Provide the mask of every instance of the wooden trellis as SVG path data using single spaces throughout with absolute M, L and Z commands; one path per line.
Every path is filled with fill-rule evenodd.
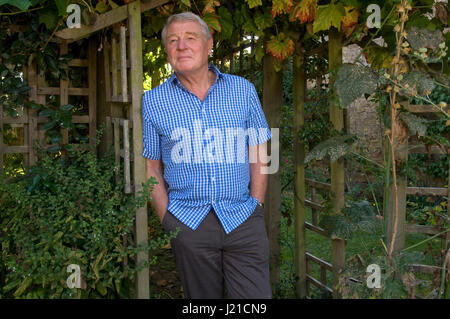
M 73 116 L 72 123 L 77 124 L 88 124 L 89 142 L 93 145 L 96 131 L 96 94 L 97 90 L 96 67 L 96 43 L 91 39 L 88 43 L 88 54 L 87 58 L 81 59 L 73 59 L 68 64 L 69 68 L 74 67 L 86 68 L 88 76 L 87 87 L 71 87 L 69 79 L 61 79 L 58 87 L 48 87 L 44 77 L 40 75 L 36 62 L 26 65 L 23 70 L 24 77 L 31 89 L 29 95 L 29 100 L 42 105 L 47 104 L 47 96 L 59 96 L 59 106 L 69 104 L 69 96 L 86 96 L 88 99 L 88 115 L 83 115 Z M 25 167 L 32 165 L 36 162 L 37 158 L 35 143 L 39 142 L 41 146 L 48 148 L 52 146 L 46 142 L 45 130 L 41 127 L 48 122 L 48 118 L 44 116 L 39 116 L 36 110 L 25 108 L 20 112 L 18 117 L 4 116 L 3 111 L 0 105 L 0 171 L 3 171 L 3 160 L 5 154 L 24 154 L 24 163 Z M 13 146 L 3 145 L 3 130 L 4 124 L 9 124 L 19 128 L 23 128 L 24 134 L 23 145 Z M 68 53 L 68 43 L 62 40 L 59 46 L 61 55 Z M 62 139 L 62 143 L 69 143 L 69 133 L 67 129 L 61 129 Z
M 406 177 L 400 177 L 398 185 L 399 207 L 398 230 L 396 238 L 396 244 L 393 251 L 398 251 L 404 248 L 405 242 L 405 233 L 420 233 L 430 235 L 438 235 L 443 230 L 433 226 L 406 224 L 406 196 L 409 195 L 423 196 L 421 195 L 447 197 L 447 215 L 450 219 L 450 188 L 448 187 L 415 187 L 407 186 Z M 410 154 L 437 154 L 441 155 L 446 154 L 450 154 L 450 148 L 444 149 L 435 145 L 427 149 L 426 146 L 415 138 L 410 138 L 407 144 L 401 146 Z M 431 105 L 411 105 L 407 102 L 402 105 L 409 111 L 416 114 L 420 113 L 422 114 L 426 113 L 431 114 L 439 111 Z M 389 242 L 392 237 L 394 220 L 393 214 L 389 214 L 388 226 Z M 446 249 L 449 249 L 450 237 L 449 231 L 441 236 L 440 236 L 445 242 Z M 393 203 L 391 199 L 389 212 L 394 212 Z M 415 269 L 421 269 L 417 264 Z M 450 180 L 450 168 L 448 175 Z

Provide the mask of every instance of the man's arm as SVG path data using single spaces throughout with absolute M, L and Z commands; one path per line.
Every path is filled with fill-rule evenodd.
M 267 143 L 263 143 L 253 146 L 249 146 L 250 178 L 250 195 L 258 200 L 259 202 L 264 203 L 264 199 L 268 180 L 267 174 L 265 173 L 267 164 Z
M 152 200 L 151 205 L 157 213 L 159 218 L 161 222 L 167 210 L 168 204 L 168 196 L 165 182 L 163 176 L 162 164 L 162 160 L 156 160 L 146 159 L 146 167 L 147 179 L 150 179 L 152 176 L 156 178 L 158 184 L 154 186 L 154 188 L 151 194 Z

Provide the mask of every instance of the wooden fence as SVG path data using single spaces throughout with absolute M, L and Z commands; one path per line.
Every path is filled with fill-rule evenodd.
M 340 270 L 345 264 L 345 241 L 342 239 L 330 239 L 332 242 L 332 264 L 306 251 L 305 255 L 306 281 L 306 292 L 307 296 L 310 296 L 310 284 L 314 285 L 322 291 L 324 295 L 333 293 L 333 289 L 327 279 L 327 271 L 332 273 L 333 277 L 338 276 Z M 310 207 L 312 216 L 312 223 L 305 221 L 305 228 L 329 239 L 329 236 L 325 230 L 318 226 L 318 215 L 323 208 L 320 202 L 318 202 L 317 192 L 321 190 L 329 193 L 331 190 L 331 184 L 320 182 L 306 178 L 305 181 L 310 189 L 310 198 L 305 200 L 305 205 Z M 320 279 L 314 278 L 310 272 L 310 263 L 316 263 L 320 268 Z M 334 283 L 337 279 L 337 278 L 332 278 Z

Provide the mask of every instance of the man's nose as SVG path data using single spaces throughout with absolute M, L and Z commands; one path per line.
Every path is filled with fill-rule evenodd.
M 180 50 L 186 49 L 187 47 L 185 42 L 184 39 L 180 39 L 178 42 L 177 49 Z

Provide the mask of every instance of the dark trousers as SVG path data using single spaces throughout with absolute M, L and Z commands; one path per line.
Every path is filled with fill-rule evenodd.
M 269 275 L 269 245 L 264 220 L 264 209 L 258 205 L 251 216 L 242 224 L 228 234 L 225 233 L 213 209 L 212 209 L 195 231 L 183 224 L 168 211 L 163 219 L 162 224 L 167 233 L 181 228 L 176 238 L 172 239 L 171 244 L 183 286 L 185 297 L 189 299 L 224 298 L 224 292 L 226 287 L 228 299 L 266 299 L 271 298 L 271 289 Z

